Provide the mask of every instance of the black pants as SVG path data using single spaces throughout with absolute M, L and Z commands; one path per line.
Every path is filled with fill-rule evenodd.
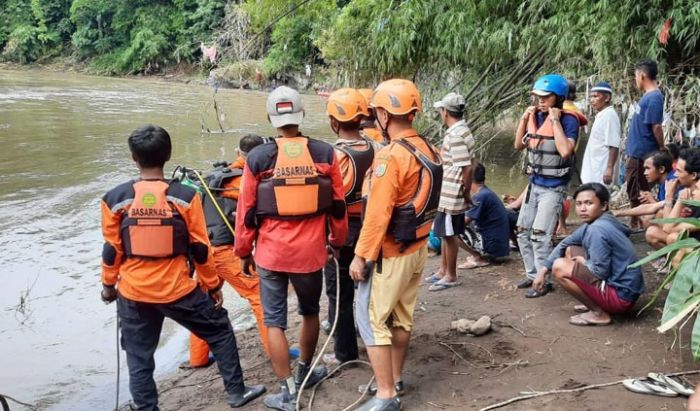
M 120 295 L 117 301 L 119 318 L 121 323 L 121 346 L 126 353 L 129 372 L 129 387 L 136 409 L 152 411 L 158 410 L 158 396 L 153 374 L 155 366 L 154 353 L 158 345 L 164 317 L 170 318 L 207 342 L 215 357 L 227 392 L 231 394 L 241 393 L 245 390 L 236 341 L 226 310 L 222 308 L 216 310 L 212 301 L 201 289 L 197 288 L 190 293 L 175 302 L 162 304 L 138 302 L 127 299 Z
M 349 267 L 351 262 L 354 257 L 354 247 L 349 246 L 345 246 L 340 250 L 339 263 L 339 279 L 340 291 L 338 321 L 335 334 L 335 355 L 338 360 L 342 362 L 354 360 L 358 358 L 358 349 L 353 310 L 354 290 L 354 283 L 349 274 Z M 324 267 L 324 272 L 326 284 L 326 292 L 329 302 L 329 320 L 332 324 L 335 318 L 336 298 L 336 269 L 334 261 L 332 260 Z

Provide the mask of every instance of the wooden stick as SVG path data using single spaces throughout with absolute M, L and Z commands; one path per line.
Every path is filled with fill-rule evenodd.
M 478 411 L 486 411 L 496 409 L 510 404 L 516 402 L 529 399 L 550 395 L 566 393 L 572 393 L 611 386 L 620 384 L 625 380 L 620 380 L 614 382 L 599 384 L 588 385 L 573 389 L 568 389 L 534 392 L 529 392 L 523 395 L 518 396 L 505 401 L 482 408 Z M 686 371 L 663 374 L 669 376 L 676 376 L 700 374 L 700 370 L 692 370 L 690 371 Z

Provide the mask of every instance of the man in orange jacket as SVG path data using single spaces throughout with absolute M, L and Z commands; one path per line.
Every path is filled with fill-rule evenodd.
M 213 203 L 211 198 L 206 198 L 204 202 L 208 232 L 212 245 L 214 261 L 217 273 L 221 278 L 229 283 L 240 296 L 248 301 L 256 318 L 262 344 L 265 351 L 269 355 L 267 328 L 263 322 L 263 316 L 259 290 L 259 278 L 255 275 L 250 276 L 242 274 L 240 260 L 234 252 L 234 236 Z M 254 148 L 264 143 L 263 138 L 257 135 L 250 134 L 243 137 L 239 143 L 238 156 L 235 162 L 231 164 L 222 176 L 212 176 L 212 182 L 216 187 L 209 184 L 210 191 L 217 200 L 221 210 L 225 213 L 231 212 L 227 217 L 231 225 L 235 225 L 235 212 L 246 155 Z M 190 335 L 190 367 L 203 367 L 209 364 L 209 348 L 205 341 L 199 338 L 194 334 Z
M 357 409 L 365 411 L 397 411 L 401 409 L 399 397 L 403 391 L 401 375 L 413 325 L 413 315 L 422 273 L 427 257 L 426 243 L 438 205 L 442 178 L 442 166 L 437 153 L 428 142 L 419 135 L 412 125 L 415 115 L 422 108 L 420 95 L 415 85 L 409 80 L 393 79 L 381 83 L 374 92 L 370 105 L 375 108 L 377 125 L 391 142 L 374 157 L 373 172 L 369 177 L 369 191 L 364 220 L 350 270 L 351 277 L 359 282 L 356 301 L 356 315 L 359 332 L 365 344 L 376 379 L 376 395 Z M 371 271 L 372 262 L 376 268 Z
M 363 120 L 360 125 L 360 131 L 363 136 L 372 140 L 378 143 L 384 144 L 385 142 L 384 136 L 383 136 L 381 131 L 376 128 L 375 123 L 375 113 L 373 107 L 368 107 L 368 113 Z M 360 94 L 364 97 L 368 104 L 371 100 L 373 92 L 373 90 L 369 89 L 359 89 Z
M 244 274 L 255 264 L 260 278 L 260 290 L 265 323 L 267 327 L 273 369 L 280 382 L 280 392 L 266 397 L 265 404 L 269 408 L 286 411 L 296 409 L 296 392 L 308 375 L 306 387 L 314 385 L 328 374 L 324 366 L 310 369 L 319 334 L 319 303 L 323 283 L 322 270 L 328 258 L 328 248 L 336 256 L 345 242 L 348 226 L 342 179 L 332 145 L 303 136 L 298 130 L 304 116 L 301 98 L 297 91 L 283 85 L 269 94 L 267 101 L 268 118 L 279 135 L 273 144 L 260 145 L 247 156 L 237 209 L 235 253 L 241 258 Z M 287 327 L 287 291 L 290 281 L 298 298 L 298 312 L 302 317 L 300 341 L 301 354 L 293 378 L 289 362 L 288 343 L 284 332 Z
M 262 385 L 249 387 L 244 385 L 235 338 L 226 310 L 222 308 L 221 280 L 216 274 L 206 230 L 200 198 L 196 191 L 179 183 L 165 180 L 163 168 L 171 154 L 170 135 L 161 127 L 149 125 L 133 131 L 128 140 L 132 157 L 139 169 L 140 178 L 120 185 L 108 192 L 101 201 L 102 230 L 105 241 L 102 256 L 102 298 L 107 304 L 116 300 L 122 335 L 121 344 L 126 353 L 129 372 L 129 388 L 137 410 L 158 410 L 158 396 L 153 374 L 155 366 L 154 353 L 157 347 L 164 317 L 169 317 L 209 343 L 216 357 L 228 396 L 227 401 L 232 407 L 240 407 L 264 393 L 266 388 Z M 195 265 L 202 289 L 191 277 L 188 258 Z
M 327 105 L 330 127 L 339 138 L 335 143 L 336 155 L 342 176 L 347 209 L 349 230 L 345 245 L 341 248 L 337 268 L 335 261 L 331 260 L 325 265 L 324 272 L 328 300 L 329 322 L 333 322 L 337 314 L 337 323 L 334 336 L 335 340 L 334 353 L 324 354 L 323 359 L 327 365 L 338 365 L 358 358 L 357 338 L 353 313 L 354 283 L 349 274 L 349 265 L 354 256 L 354 250 L 361 226 L 362 188 L 366 173 L 371 167 L 375 154 L 382 146 L 360 134 L 360 123 L 368 114 L 367 101 L 359 91 L 351 88 L 342 88 L 330 94 Z M 338 302 L 335 295 L 339 295 Z

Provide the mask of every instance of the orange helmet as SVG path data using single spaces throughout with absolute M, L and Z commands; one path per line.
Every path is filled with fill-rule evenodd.
M 418 111 L 422 111 L 422 106 L 420 94 L 414 83 L 408 80 L 402 79 L 392 79 L 383 82 L 375 89 L 370 104 L 371 107 L 384 109 L 391 114 L 396 115 L 403 115 Z
M 369 112 L 366 100 L 358 90 L 350 88 L 342 88 L 330 93 L 327 104 L 327 114 L 340 122 L 349 122 L 360 116 L 368 116 Z
M 373 90 L 368 88 L 361 88 L 363 89 L 358 89 L 359 93 L 365 98 L 368 103 L 371 101 Z

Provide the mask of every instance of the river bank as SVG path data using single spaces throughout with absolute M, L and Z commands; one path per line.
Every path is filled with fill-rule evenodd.
M 644 376 L 649 372 L 673 372 L 696 369 L 688 348 L 687 332 L 677 340 L 672 333 L 660 334 L 654 329 L 658 326 L 664 293 L 655 306 L 636 317 L 638 309 L 645 305 L 662 278 L 645 266 L 644 271 L 647 291 L 637 304 L 633 314 L 615 318 L 614 325 L 607 327 L 576 327 L 568 324 L 568 317 L 573 314 L 574 300 L 560 289 L 543 298 L 527 301 L 512 284 L 524 274 L 519 255 L 514 253 L 506 264 L 460 272 L 460 286 L 437 293 L 427 292 L 427 286 L 421 286 L 415 317 L 415 325 L 404 375 L 407 392 L 404 401 L 404 410 L 475 410 L 518 396 L 521 391 L 541 391 L 576 388 L 586 385 L 612 382 L 627 378 Z M 515 403 L 502 409 L 509 410 L 682 410 L 686 406 L 684 398 L 668 398 L 633 394 L 619 385 L 571 394 L 553 395 Z M 225 408 L 222 383 L 214 366 L 203 370 L 177 372 L 159 381 L 161 408 L 169 410 L 217 410 Z M 341 410 L 359 398 L 356 387 L 367 382 L 371 376 L 369 367 L 346 369 L 318 388 L 313 410 Z M 244 371 L 248 382 L 266 384 L 270 391 L 276 390 L 275 377 L 259 346 L 256 330 L 237 334 Z M 451 321 L 461 318 L 477 318 L 483 314 L 494 318 L 494 329 L 483 337 L 467 337 L 449 329 Z M 298 318 L 290 306 L 291 325 L 287 335 L 292 343 L 296 342 Z M 649 250 L 640 234 L 633 237 L 639 256 Z M 429 258 L 425 273 L 433 272 L 439 265 L 439 258 Z M 250 410 L 266 410 L 260 400 L 244 408 Z M 367 359 L 365 350 L 361 349 L 361 359 Z M 697 382 L 698 377 L 689 376 L 690 381 Z

